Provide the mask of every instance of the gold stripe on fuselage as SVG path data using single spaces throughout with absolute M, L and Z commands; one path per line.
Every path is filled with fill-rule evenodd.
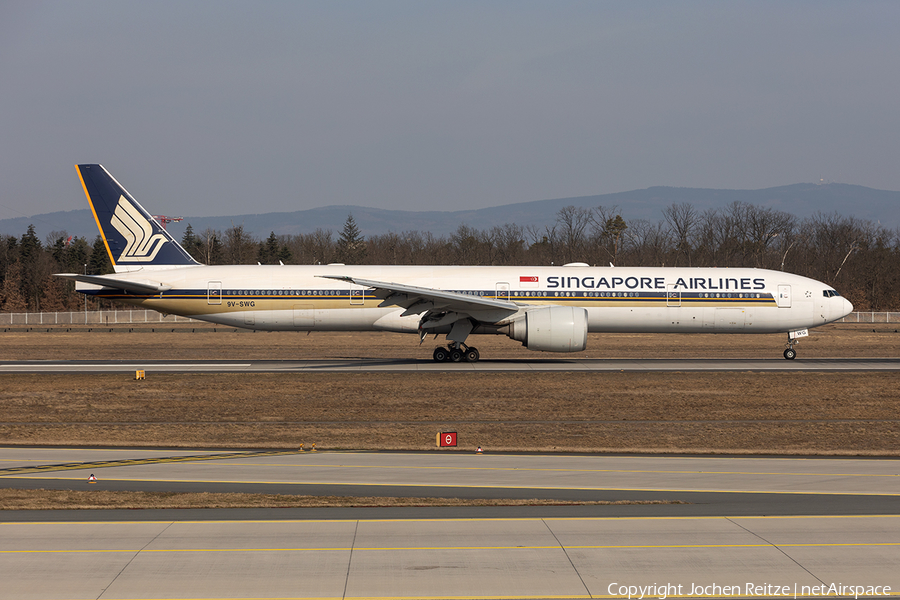
M 349 298 L 325 298 L 314 296 L 279 297 L 251 296 L 223 297 L 221 304 L 209 304 L 207 296 L 167 298 L 163 295 L 139 296 L 118 293 L 114 294 L 97 294 L 98 297 L 161 312 L 186 316 L 225 314 L 235 312 L 276 311 L 290 311 L 298 304 L 312 305 L 315 310 L 341 309 L 345 310 L 378 308 L 381 300 L 368 298 L 361 304 L 351 303 Z M 558 298 L 557 297 L 529 297 L 522 305 L 571 305 L 586 308 L 733 308 L 737 309 L 772 308 L 776 306 L 775 300 L 770 297 L 749 304 L 745 299 L 682 299 L 680 306 L 668 305 L 666 298 Z M 391 306 L 384 309 L 400 310 L 400 307 Z

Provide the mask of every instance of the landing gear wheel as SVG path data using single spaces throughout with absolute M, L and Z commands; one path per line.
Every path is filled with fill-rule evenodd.
M 478 361 L 480 357 L 480 353 L 476 348 L 472 347 L 468 347 L 464 353 L 465 361 L 474 363 Z
M 792 348 L 786 348 L 783 354 L 785 359 L 792 360 L 796 357 L 796 351 Z
M 463 358 L 463 353 L 461 349 L 455 348 L 451 348 L 449 351 L 449 358 L 451 362 L 461 362 Z
M 443 362 L 448 360 L 450 354 L 448 349 L 443 347 L 439 347 L 434 349 L 433 357 L 434 361 L 439 362 Z

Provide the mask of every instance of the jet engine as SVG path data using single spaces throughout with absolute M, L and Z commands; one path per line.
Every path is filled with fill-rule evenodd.
M 530 350 L 554 352 L 580 352 L 586 348 L 587 336 L 587 314 L 585 308 L 565 306 L 547 306 L 526 310 L 524 317 L 511 322 L 508 327 L 507 334 L 510 338 L 519 341 Z

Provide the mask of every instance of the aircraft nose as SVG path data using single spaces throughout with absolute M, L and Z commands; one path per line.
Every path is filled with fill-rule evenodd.
M 853 310 L 853 306 L 851 302 L 849 302 L 846 298 L 842 298 L 843 303 L 842 307 L 842 311 L 841 318 L 845 317 L 850 314 Z

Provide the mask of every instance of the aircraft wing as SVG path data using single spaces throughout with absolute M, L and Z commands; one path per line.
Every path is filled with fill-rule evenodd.
M 320 276 L 320 277 L 349 282 L 369 288 L 374 288 L 376 297 L 383 299 L 380 306 L 398 306 L 406 309 L 404 315 L 416 314 L 428 311 L 435 312 L 448 312 L 472 314 L 485 313 L 507 316 L 518 311 L 520 307 L 513 302 L 469 295 L 461 293 L 395 283 L 391 283 L 346 276 Z
M 80 282 L 117 289 L 139 294 L 157 294 L 171 289 L 171 286 L 164 285 L 149 281 L 133 281 L 125 280 L 104 276 L 96 276 L 65 273 L 67 274 L 55 274 L 55 276 Z

